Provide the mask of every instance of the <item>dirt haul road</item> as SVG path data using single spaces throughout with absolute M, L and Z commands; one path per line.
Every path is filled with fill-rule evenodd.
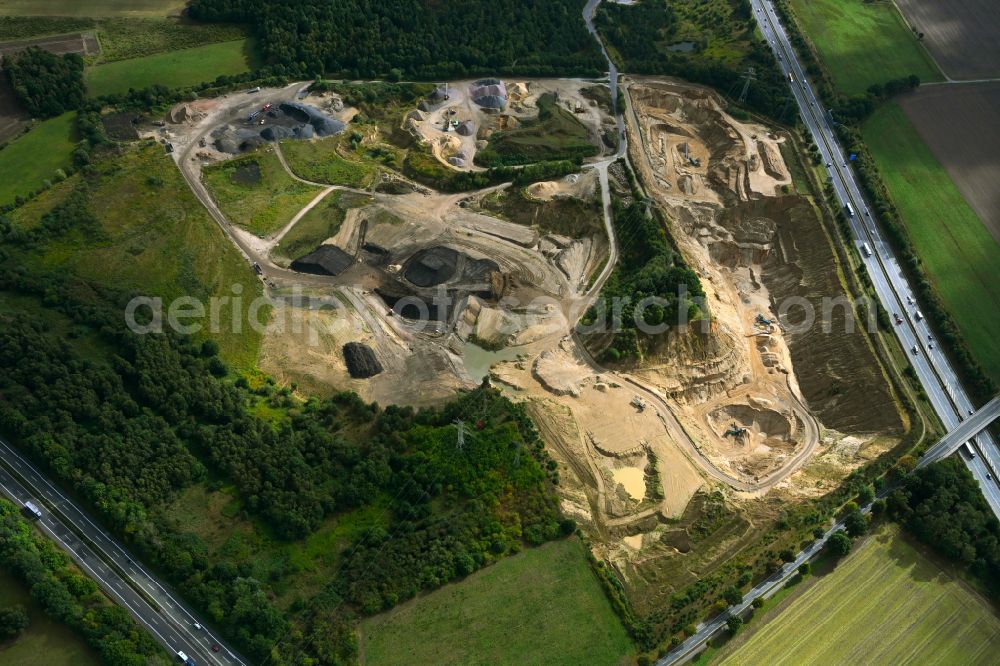
M 239 115 L 268 101 L 273 104 L 294 96 L 308 84 L 297 83 L 280 90 L 263 91 L 257 94 L 237 94 L 219 104 L 197 123 L 195 130 L 173 140 L 178 147 L 173 155 L 189 186 L 230 240 L 250 262 L 261 266 L 265 281 L 270 287 L 299 285 L 320 288 L 336 287 L 361 318 L 365 328 L 375 339 L 402 351 L 415 339 L 394 320 L 386 317 L 386 310 L 366 299 L 363 292 L 351 291 L 329 276 L 306 275 L 275 265 L 268 254 L 274 241 L 260 240 L 231 225 L 200 179 L 201 162 L 196 153 L 200 142 L 226 117 Z M 710 477 L 740 491 L 752 493 L 766 490 L 795 470 L 810 456 L 818 440 L 818 427 L 799 401 L 795 401 L 794 410 L 805 427 L 802 445 L 781 465 L 756 478 L 725 469 L 693 441 L 688 431 L 674 413 L 676 406 L 668 403 L 661 392 L 643 378 L 623 373 L 613 373 L 654 409 L 668 438 L 683 448 L 688 459 Z M 573 331 L 573 324 L 599 294 L 617 262 L 618 250 L 611 219 L 611 198 L 607 167 L 627 150 L 628 144 L 623 140 L 616 155 L 604 158 L 587 166 L 598 172 L 602 198 L 602 215 L 609 242 L 610 256 L 602 271 L 585 293 L 568 300 L 564 327 L 536 340 L 533 348 L 537 350 L 555 346 L 562 337 Z M 478 193 L 464 193 L 450 196 L 432 195 L 410 213 L 423 216 L 428 206 L 442 216 L 459 201 Z M 595 374 L 606 373 L 580 345 L 572 352 Z M 380 199 L 401 203 L 408 196 L 377 195 Z M 327 186 L 324 192 L 307 205 L 306 210 L 333 189 L 356 190 Z M 304 180 L 294 175 L 278 148 L 278 156 L 284 168 L 298 180 Z M 509 251 L 522 253 L 522 260 L 531 263 L 530 257 L 514 244 Z M 404 368 L 386 357 L 386 367 L 399 371 Z M 560 279 L 561 286 L 556 291 L 567 296 L 565 280 Z M 539 277 L 543 269 L 537 268 L 531 273 Z M 305 209 L 294 217 L 303 216 Z

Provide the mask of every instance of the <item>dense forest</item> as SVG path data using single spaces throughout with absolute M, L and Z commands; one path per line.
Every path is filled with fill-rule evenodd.
M 57 55 L 36 47 L 30 47 L 23 51 L 3 58 L 3 68 L 20 102 L 33 117 L 44 118 L 52 117 L 77 108 L 82 104 L 85 91 L 83 77 L 84 63 L 82 58 L 75 54 Z
M 886 501 L 888 515 L 903 524 L 908 531 L 946 557 L 966 568 L 986 586 L 995 601 L 1000 601 L 1000 524 L 990 508 L 978 483 L 960 459 L 959 453 L 942 461 L 915 471 L 906 477 L 901 488 L 892 492 Z
M 68 233 L 99 231 L 86 191 L 102 176 L 89 166 L 77 187 L 28 230 L 0 217 L 0 405 L 0 431 L 82 499 L 139 555 L 151 563 L 255 662 L 270 655 L 272 663 L 339 663 L 354 660 L 353 617 L 378 611 L 476 570 L 512 552 L 574 531 L 575 525 L 559 516 L 554 493 L 555 469 L 524 410 L 487 386 L 460 396 L 442 408 L 419 410 L 366 404 L 351 392 L 304 400 L 269 382 L 232 376 L 213 341 L 170 335 L 137 335 L 126 330 L 121 314 L 129 296 L 33 267 L 26 259 L 48 242 L 62 242 Z M 290 605 L 277 603 L 277 590 L 298 586 L 300 570 L 277 555 L 263 558 L 242 549 L 214 549 L 171 510 L 177 498 L 191 489 L 215 489 L 230 487 L 243 517 L 277 544 L 297 544 L 346 517 L 368 512 L 383 516 L 371 528 L 349 533 L 329 574 Z M 458 447 L 455 420 L 466 420 L 464 447 Z
M 167 663 L 161 648 L 146 631 L 140 628 L 125 608 L 113 605 L 103 596 L 94 582 L 71 567 L 69 558 L 48 539 L 32 528 L 19 514 L 17 507 L 5 499 L 0 499 L 0 568 L 13 574 L 25 584 L 33 598 L 51 618 L 69 626 L 99 652 L 102 663 L 112 666 L 135 666 L 139 664 Z
M 281 613 L 270 601 L 265 582 L 252 577 L 252 563 L 213 555 L 196 535 L 175 529 L 162 509 L 178 491 L 211 475 L 233 480 L 247 507 L 283 539 L 297 539 L 310 533 L 323 520 L 354 508 L 388 502 L 391 521 L 363 535 L 346 553 L 338 574 L 320 594 L 338 603 L 303 604 L 301 608 L 334 609 L 300 641 L 282 642 L 283 650 L 351 658 L 352 642 L 345 623 L 353 613 L 373 613 L 480 568 L 505 554 L 573 531 L 573 524 L 559 519 L 541 443 L 524 413 L 490 388 L 482 388 L 441 409 L 420 411 L 363 404 L 354 394 L 339 394 L 328 400 L 286 401 L 287 419 L 278 427 L 251 415 L 252 391 L 221 378 L 214 345 L 158 335 L 139 336 L 117 330 L 117 323 L 99 307 L 75 303 L 66 291 L 56 298 L 77 323 L 74 335 L 95 335 L 115 353 L 108 362 L 82 358 L 42 320 L 28 316 L 0 318 L 0 399 L 4 404 L 0 429 L 94 507 L 112 527 L 160 569 L 255 660 L 267 655 L 288 630 L 305 619 Z M 472 417 L 463 450 L 457 447 L 454 419 Z M 25 289 L 23 277 L 7 274 L 2 287 Z M 49 285 L 43 291 L 51 297 L 58 292 Z
M 257 35 L 267 63 L 298 67 L 301 74 L 326 74 L 335 78 L 405 77 L 410 78 L 456 78 L 486 73 L 506 73 L 533 76 L 574 73 L 593 76 L 606 69 L 593 38 L 587 33 L 582 17 L 583 0 L 551 0 L 547 2 L 524 2 L 520 0 L 466 0 L 461 3 L 423 2 L 419 0 L 293 0 L 281 4 L 262 0 L 194 0 L 188 9 L 191 16 L 199 20 L 249 23 Z

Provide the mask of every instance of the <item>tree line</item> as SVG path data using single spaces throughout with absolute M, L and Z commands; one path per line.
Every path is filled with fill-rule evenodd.
M 627 204 L 617 197 L 612 200 L 612 219 L 620 250 L 619 262 L 602 289 L 600 301 L 585 314 L 580 323 L 582 332 L 600 322 L 599 333 L 614 326 L 614 336 L 600 352 L 601 360 L 615 362 L 625 360 L 638 361 L 654 341 L 639 331 L 639 322 L 654 327 L 672 327 L 684 316 L 688 323 L 700 318 L 703 313 L 698 303 L 705 295 L 697 274 L 687 266 L 672 245 L 665 230 L 666 222 L 658 208 L 650 206 L 645 200 L 635 197 Z M 617 315 L 611 306 L 617 301 L 620 308 Z M 656 302 L 642 303 L 652 297 Z
M 3 58 L 3 69 L 8 77 L 17 98 L 31 116 L 38 118 L 50 118 L 78 108 L 84 100 L 85 89 L 83 77 L 84 60 L 77 54 L 58 55 L 37 47 L 32 46 L 18 53 L 8 55 Z
M 791 124 L 797 117 L 797 109 L 787 84 L 767 43 L 754 37 L 751 7 L 746 0 L 724 0 L 713 3 L 699 3 L 694 16 L 681 16 L 681 7 L 672 3 L 660 2 L 643 2 L 627 5 L 607 2 L 600 5 L 596 15 L 596 25 L 602 37 L 619 57 L 618 66 L 629 73 L 668 75 L 707 85 L 731 96 L 742 85 L 749 67 L 754 67 L 755 75 L 743 104 L 751 110 Z M 705 52 L 711 43 L 724 40 L 734 41 L 733 48 L 739 55 L 723 58 Z M 696 19 L 701 36 L 689 39 L 691 20 Z M 683 38 L 690 43 L 672 50 L 666 46 Z
M 417 0 L 300 0 L 289 3 L 275 3 L 262 0 L 195 0 L 189 7 L 189 15 L 197 20 L 248 23 L 258 38 L 266 62 L 298 67 L 304 74 L 353 79 L 372 78 L 450 79 L 487 73 L 504 73 L 532 76 L 576 74 L 594 76 L 605 69 L 604 62 L 582 19 L 582 0 L 553 0 L 541 3 L 526 3 L 519 0 L 467 0 L 459 5 L 421 2 Z
M 270 656 L 274 663 L 297 663 L 299 655 L 323 664 L 353 660 L 352 620 L 359 614 L 372 613 L 467 574 L 521 548 L 573 532 L 574 524 L 560 518 L 553 490 L 555 469 L 524 410 L 486 386 L 438 409 L 380 408 L 349 393 L 300 401 L 266 383 L 256 389 L 229 375 L 214 343 L 172 335 L 136 335 L 124 329 L 120 315 L 128 295 L 26 269 L 17 259 L 37 244 L 64 233 L 63 223 L 48 227 L 54 236 L 12 239 L 0 246 L 0 290 L 30 297 L 69 320 L 69 334 L 52 326 L 51 315 L 0 315 L 0 430 L 86 503 L 255 661 Z M 330 519 L 375 506 L 385 508 L 385 520 L 351 540 L 334 580 L 287 611 L 272 602 L 273 586 L 294 584 L 297 569 L 282 563 L 267 566 L 239 551 L 214 550 L 167 509 L 183 490 L 217 481 L 235 486 L 243 510 L 281 541 L 298 542 Z M 283 417 L 272 421 L 256 416 L 254 406 L 263 399 Z M 454 420 L 469 419 L 464 448 L 458 446 Z M 79 355 L 76 339 L 103 353 Z
M 37 532 L 20 515 L 17 507 L 5 499 L 0 499 L 0 566 L 25 584 L 31 596 L 51 618 L 68 626 L 100 653 L 102 663 L 112 666 L 132 666 L 169 663 L 162 649 L 135 621 L 126 609 L 109 603 L 92 580 L 75 570 L 67 556 L 48 539 Z M 14 609 L 0 609 L 3 630 L 15 635 L 27 625 L 27 615 Z
M 829 75 L 810 43 L 802 33 L 786 0 L 775 0 L 774 5 L 788 33 L 789 38 L 805 65 L 825 106 L 833 111 L 838 138 L 847 150 L 859 156 L 854 164 L 862 186 L 891 242 L 899 254 L 902 264 L 911 277 L 924 313 L 932 324 L 955 364 L 962 380 L 976 400 L 984 402 L 997 393 L 997 386 L 975 358 L 935 287 L 928 278 L 921 264 L 921 260 L 914 248 L 907 229 L 887 189 L 876 164 L 867 147 L 860 130 L 861 123 L 883 102 L 895 95 L 920 85 L 919 77 L 912 75 L 870 86 L 865 93 L 849 97 L 836 90 Z

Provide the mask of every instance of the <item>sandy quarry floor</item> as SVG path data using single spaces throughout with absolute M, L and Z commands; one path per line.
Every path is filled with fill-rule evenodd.
M 509 104 L 502 112 L 482 109 L 473 102 L 469 95 L 470 81 L 451 82 L 447 87 L 447 97 L 428 104 L 426 110 L 414 110 L 407 118 L 404 126 L 429 145 L 434 156 L 445 165 L 460 170 L 480 170 L 473 163 L 476 151 L 483 146 L 491 133 L 516 127 L 523 122 L 538 116 L 537 99 L 548 92 L 556 94 L 558 104 L 569 111 L 591 131 L 593 143 L 603 148 L 600 137 L 603 130 L 614 127 L 613 119 L 594 102 L 583 96 L 580 91 L 596 84 L 572 80 L 506 81 Z M 454 127 L 454 123 L 460 123 L 461 129 Z
M 638 374 L 678 402 L 678 416 L 715 466 L 756 479 L 818 442 L 819 425 L 803 404 L 783 335 L 766 288 L 756 278 L 766 257 L 773 249 L 773 223 L 764 218 L 744 220 L 734 233 L 718 221 L 725 208 L 741 201 L 775 196 L 791 180 L 774 136 L 763 126 L 740 123 L 723 113 L 713 93 L 655 80 L 627 84 L 632 111 L 628 118 L 631 129 L 645 140 L 633 143 L 632 157 L 651 193 L 680 225 L 674 234 L 686 259 L 700 274 L 713 320 L 697 356 L 684 354 L 695 340 L 674 339 L 668 345 L 661 364 L 654 361 Z
M 241 251 L 261 266 L 277 325 L 264 337 L 260 365 L 264 371 L 316 393 L 350 389 L 371 402 L 420 405 L 440 403 L 460 388 L 476 386 L 486 373 L 514 399 L 525 401 L 560 469 L 561 504 L 600 542 L 606 556 L 630 561 L 650 556 L 665 525 L 682 515 L 698 491 L 732 486 L 748 497 L 789 485 L 788 476 L 808 463 L 819 445 L 857 453 L 867 445 L 821 435 L 819 423 L 803 404 L 785 336 L 771 309 L 771 296 L 759 278 L 766 258 L 782 251 L 769 218 L 742 210 L 744 204 L 778 199 L 790 179 L 779 149 L 780 139 L 763 126 L 739 123 L 720 111 L 717 98 L 699 88 L 654 81 L 629 81 L 631 160 L 649 193 L 674 221 L 672 232 L 688 264 L 698 271 L 708 296 L 711 328 L 669 335 L 639 370 L 611 372 L 596 366 L 570 333 L 593 296 L 589 281 L 602 269 L 607 237 L 560 237 L 483 212 L 477 203 L 498 188 L 463 194 L 439 194 L 422 187 L 406 195 L 371 193 L 370 202 L 351 209 L 336 235 L 324 242 L 351 256 L 353 263 L 338 275 L 305 275 L 289 270 L 287 258 L 271 257 L 275 239 L 263 242 L 222 224 Z M 495 128 L 537 114 L 537 96 L 550 91 L 593 132 L 595 146 L 614 119 L 579 92 L 589 84 L 576 81 L 507 82 L 512 104 L 504 114 L 485 113 L 470 104 L 467 81 L 449 85 L 449 98 L 402 121 L 444 161 L 462 151 L 469 169 L 483 123 Z M 201 163 L 223 158 L 199 143 L 209 130 L 266 101 L 277 103 L 302 89 L 297 86 L 192 103 L 180 119 L 148 133 L 174 143 L 186 176 L 196 191 Z M 592 201 L 599 189 L 598 167 L 565 178 L 531 185 L 522 193 L 528 201 L 543 202 L 570 196 Z M 460 255 L 454 273 L 432 288 L 416 286 L 406 277 L 423 252 L 441 249 Z M 350 378 L 340 349 L 350 340 L 370 346 L 384 371 L 368 380 Z M 458 295 L 429 323 L 418 326 L 393 305 L 400 296 L 432 303 L 437 288 Z M 444 119 L 472 120 L 477 129 L 467 137 L 443 130 Z M 348 121 L 353 110 L 315 100 Z M 491 262 L 496 268 L 478 273 L 470 268 Z M 850 465 L 846 453 L 836 463 Z

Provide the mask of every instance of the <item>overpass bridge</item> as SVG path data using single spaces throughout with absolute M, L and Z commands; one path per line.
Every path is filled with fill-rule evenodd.
M 964 444 L 971 441 L 981 432 L 990 426 L 1000 415 L 1000 395 L 998 395 L 977 411 L 963 420 L 939 441 L 924 453 L 917 465 L 920 468 L 942 459 L 952 454 Z M 988 456 L 984 458 L 987 462 L 994 477 L 996 478 L 998 470 L 994 469 L 992 462 Z

